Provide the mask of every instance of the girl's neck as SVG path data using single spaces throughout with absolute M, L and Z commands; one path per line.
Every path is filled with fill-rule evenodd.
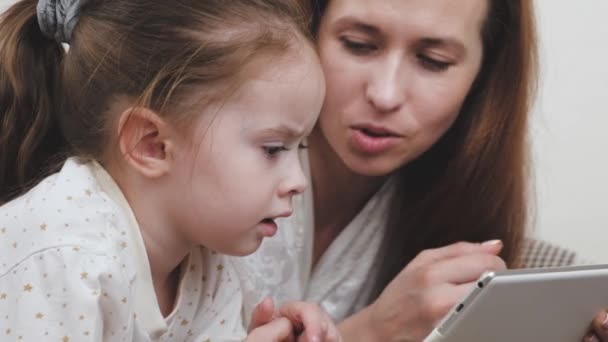
M 152 280 L 161 311 L 164 315 L 168 315 L 174 306 L 180 277 L 180 266 L 193 247 L 174 230 L 167 228 L 172 226 L 170 218 L 162 216 L 163 211 L 157 209 L 163 207 L 162 197 L 151 194 L 145 190 L 151 188 L 134 173 L 129 173 L 129 168 L 124 166 L 118 169 L 106 166 L 109 172 L 119 186 L 136 218 L 144 244 L 149 263 Z
M 332 235 L 338 235 L 363 208 L 369 199 L 377 192 L 387 177 L 373 177 L 356 174 L 346 166 L 328 143 L 323 134 L 317 126 L 309 138 L 311 173 L 314 201 L 315 224 L 316 234 L 328 233 Z

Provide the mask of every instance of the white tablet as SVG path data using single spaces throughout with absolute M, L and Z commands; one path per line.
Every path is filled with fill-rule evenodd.
M 510 342 L 517 341 L 566 342 L 581 341 L 587 331 L 593 318 L 600 310 L 608 309 L 608 265 L 585 266 L 516 270 L 486 273 L 481 276 L 476 286 L 463 301 L 454 307 L 425 341 L 458 342 Z

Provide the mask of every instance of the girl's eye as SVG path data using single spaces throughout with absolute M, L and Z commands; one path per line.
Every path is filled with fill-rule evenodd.
M 265 153 L 267 157 L 272 158 L 276 157 L 280 152 L 286 151 L 288 150 L 285 146 L 281 145 L 272 145 L 268 146 L 263 146 L 264 153 Z
M 350 39 L 346 37 L 341 37 L 340 39 L 344 47 L 351 52 L 356 55 L 364 55 L 373 52 L 377 50 L 376 46 L 372 44 L 354 40 Z
M 423 54 L 418 54 L 417 57 L 419 61 L 424 68 L 429 70 L 432 71 L 439 72 L 447 70 L 452 64 L 453 63 L 441 61 L 430 57 Z
M 266 156 L 271 159 L 276 157 L 282 152 L 288 151 L 292 149 L 287 147 L 283 145 L 268 145 L 262 147 Z M 298 149 L 306 149 L 309 147 L 303 143 L 298 144 Z

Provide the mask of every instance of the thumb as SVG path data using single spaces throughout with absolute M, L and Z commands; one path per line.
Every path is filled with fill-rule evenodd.
M 251 331 L 256 328 L 262 325 L 269 323 L 273 319 L 274 313 L 274 305 L 272 299 L 269 297 L 267 297 L 255 307 L 252 314 L 252 318 L 249 326 L 248 331 Z
M 481 249 L 485 252 L 497 255 L 501 252 L 504 246 L 503 242 L 500 240 L 490 240 L 484 242 L 480 244 Z

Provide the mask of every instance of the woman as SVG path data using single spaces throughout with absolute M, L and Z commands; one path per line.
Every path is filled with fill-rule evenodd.
M 340 324 L 345 341 L 420 341 L 468 290 L 483 271 L 517 266 L 526 226 L 528 177 L 528 115 L 536 84 L 536 40 L 532 2 L 524 0 L 403 1 L 333 0 L 316 2 L 317 15 L 313 25 L 326 78 L 327 94 L 318 124 L 309 138 L 309 151 L 301 156 L 305 165 L 310 165 L 312 188 L 294 201 L 294 216 L 282 222 L 278 236 L 263 243 L 261 250 L 243 262 L 240 269 L 250 306 L 271 293 L 279 301 L 302 298 L 320 303 Z

